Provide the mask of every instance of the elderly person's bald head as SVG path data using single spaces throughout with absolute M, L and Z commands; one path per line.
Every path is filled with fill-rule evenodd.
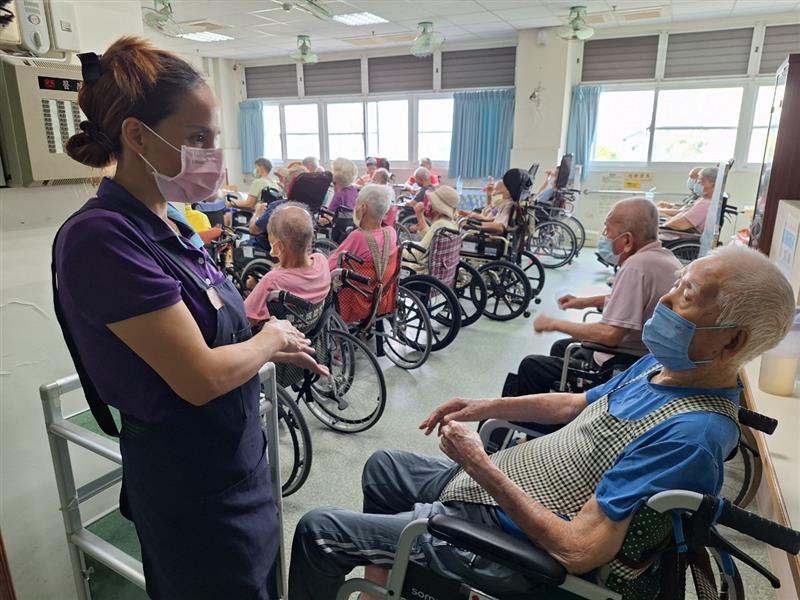
M 630 232 L 633 238 L 635 250 L 658 239 L 658 212 L 656 206 L 649 200 L 643 197 L 634 197 L 618 201 L 609 213 L 606 219 L 606 223 L 615 225 L 617 231 L 621 233 Z
M 312 217 L 304 205 L 294 202 L 287 202 L 277 207 L 269 218 L 268 229 L 271 242 L 280 241 L 286 251 L 295 255 L 305 254 L 310 248 L 314 232 Z

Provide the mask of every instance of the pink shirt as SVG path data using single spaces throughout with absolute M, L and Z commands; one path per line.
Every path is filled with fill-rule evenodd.
M 641 248 L 625 261 L 615 277 L 611 294 L 607 297 L 600 322 L 626 329 L 626 335 L 617 347 L 646 353 L 646 347 L 640 339 L 644 324 L 651 316 L 659 299 L 671 289 L 676 279 L 676 273 L 682 266 L 672 252 L 662 247 L 661 242 L 655 241 Z M 602 363 L 609 356 L 596 352 L 596 361 Z
M 270 293 L 276 290 L 286 291 L 314 304 L 321 302 L 326 298 L 330 289 L 331 279 L 325 256 L 319 253 L 314 253 L 310 257 L 312 263 L 310 267 L 286 269 L 278 266 L 268 272 L 258 283 L 254 289 L 247 297 L 244 302 L 247 317 L 252 321 L 258 322 L 267 320 L 270 316 L 267 307 L 267 300 Z
M 336 250 L 332 252 L 328 260 L 330 270 L 337 268 L 338 257 L 345 252 L 360 258 L 371 259 L 372 257 L 364 232 L 360 229 L 354 229 Z M 391 254 L 395 253 L 397 245 L 397 236 L 393 227 L 386 227 L 384 228 L 372 230 L 372 234 L 376 241 L 379 251 L 382 252 L 384 240 L 384 232 L 388 232 L 390 241 Z
M 683 212 L 675 216 L 677 217 L 682 216 L 688 220 L 691 224 L 699 233 L 703 232 L 711 202 L 710 199 L 704 198 L 700 198 L 693 203 L 690 207 Z

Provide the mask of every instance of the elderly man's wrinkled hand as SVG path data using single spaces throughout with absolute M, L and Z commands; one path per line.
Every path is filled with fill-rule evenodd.
M 533 321 L 533 328 L 535 332 L 539 333 L 548 332 L 553 330 L 553 319 L 546 315 L 540 315 Z
M 438 426 L 440 427 L 439 435 L 441 435 L 441 426 L 454 421 L 473 421 L 481 419 L 477 412 L 480 405 L 479 401 L 465 399 L 463 398 L 454 398 L 438 407 L 419 425 L 419 429 L 423 429 L 425 434 L 428 435 Z
M 581 301 L 572 294 L 567 294 L 557 299 L 559 309 L 564 310 L 573 308 L 578 309 L 583 308 Z
M 460 423 L 452 422 L 440 427 L 440 450 L 450 458 L 467 470 L 480 465 L 487 457 L 481 440 L 477 432 Z

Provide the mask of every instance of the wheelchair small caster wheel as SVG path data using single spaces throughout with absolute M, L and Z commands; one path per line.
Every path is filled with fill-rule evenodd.
M 525 311 L 523 314 L 523 315 L 525 318 L 529 318 L 531 316 L 531 312 L 529 311 Z
M 534 303 L 538 305 L 539 304 L 541 304 L 542 300 L 542 299 L 538 297 L 534 299 Z

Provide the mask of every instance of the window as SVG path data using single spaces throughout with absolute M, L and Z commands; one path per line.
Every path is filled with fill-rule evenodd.
M 318 110 L 318 104 L 286 104 L 284 108 L 284 114 L 286 133 L 286 158 L 293 159 L 299 159 L 309 156 L 320 157 Z
M 421 99 L 418 103 L 418 153 L 420 157 L 428 157 L 435 161 L 449 161 L 450 153 L 453 113 L 453 98 L 440 98 L 438 99 Z
M 742 87 L 718 88 L 663 90 L 659 91 L 651 158 L 652 162 L 716 162 L 733 156 L 735 145 L 743 91 Z
M 408 100 L 389 100 L 367 102 L 368 141 L 367 155 L 383 157 L 391 161 L 405 161 L 409 160 L 408 135 L 409 124 L 408 113 Z
M 771 111 L 773 104 L 773 96 L 775 92 L 775 86 L 771 84 L 758 87 L 757 97 L 754 114 L 753 125 L 748 153 L 747 162 L 760 164 L 763 160 Z
M 598 161 L 646 162 L 648 158 L 649 135 L 655 90 L 640 90 L 636 91 L 602 91 L 599 97 L 595 141 L 592 159 Z
M 263 105 L 263 112 L 264 136 L 264 147 L 263 156 L 272 159 L 281 159 L 283 155 L 282 151 L 281 140 L 280 109 L 279 105 Z
M 353 102 L 349 103 L 327 104 L 328 153 L 329 158 L 343 157 L 355 160 L 362 160 L 365 155 L 364 140 L 364 115 L 362 102 Z

